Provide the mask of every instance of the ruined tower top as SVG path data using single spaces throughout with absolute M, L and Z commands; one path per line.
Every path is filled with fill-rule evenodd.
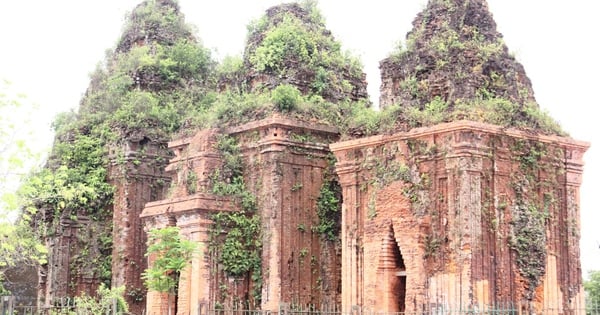
M 329 101 L 335 102 L 347 99 L 353 100 L 368 99 L 366 87 L 366 76 L 363 71 L 360 61 L 342 53 L 340 43 L 336 41 L 329 30 L 325 26 L 324 21 L 318 9 L 313 3 L 307 2 L 301 4 L 296 3 L 282 4 L 269 8 L 263 16 L 248 27 L 249 31 L 244 56 L 244 66 L 246 70 L 246 80 L 251 90 L 256 91 L 268 90 L 276 87 L 281 84 L 290 84 L 298 88 L 303 95 L 318 95 Z
M 141 139 L 148 137 L 152 139 L 168 139 L 170 135 L 180 124 L 175 117 L 186 111 L 174 108 L 178 106 L 186 106 L 186 102 L 175 98 L 189 99 L 188 96 L 195 93 L 194 89 L 206 90 L 211 88 L 214 65 L 210 52 L 199 43 L 193 34 L 192 27 L 187 24 L 176 0 L 146 0 L 136 6 L 126 20 L 122 33 L 113 52 L 107 55 L 105 62 L 91 75 L 91 82 L 80 104 L 80 114 L 85 117 L 90 114 L 104 121 L 110 124 L 112 131 L 119 131 L 122 137 Z M 177 106 L 171 106 L 177 101 Z
M 427 120 L 422 117 L 403 117 L 415 126 L 462 119 L 477 120 L 500 125 L 535 129 L 547 133 L 561 133 L 554 122 L 539 111 L 531 84 L 522 65 L 509 53 L 485 0 L 430 0 L 426 7 L 416 18 L 404 44 L 380 63 L 382 79 L 380 105 L 383 108 L 398 104 L 405 112 L 419 113 L 428 112 L 437 112 L 440 119 Z
M 431 40 L 438 31 L 444 32 L 449 28 L 458 33 L 464 33 L 463 40 L 468 40 L 468 30 L 473 31 L 473 27 L 487 41 L 495 41 L 503 36 L 496 30 L 496 24 L 490 12 L 487 4 L 485 0 L 431 0 L 424 11 L 420 12 L 413 22 L 414 32 L 422 26 L 426 25 L 422 36 L 422 40 Z
M 193 39 L 192 30 L 185 24 L 183 15 L 180 12 L 180 8 L 176 0 L 146 0 L 136 6 L 129 16 L 124 32 L 117 45 L 116 52 L 127 52 L 135 45 L 143 45 L 155 42 L 165 45 L 172 45 L 179 39 L 184 38 Z

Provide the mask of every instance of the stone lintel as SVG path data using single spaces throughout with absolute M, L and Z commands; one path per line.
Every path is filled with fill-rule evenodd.
M 239 210 L 238 209 L 230 198 L 219 196 L 212 194 L 198 193 L 191 196 L 179 198 L 168 199 L 147 203 L 143 211 L 140 216 L 142 218 L 147 218 L 169 213 L 178 214 L 186 212 L 200 211 L 211 212 L 215 212 L 226 211 L 230 212 Z
M 540 142 L 549 143 L 564 147 L 568 150 L 582 154 L 591 146 L 588 142 L 578 141 L 568 137 L 554 136 L 538 134 L 512 128 L 507 129 L 500 126 L 472 121 L 462 120 L 460 121 L 450 122 L 428 127 L 415 128 L 405 132 L 401 132 L 390 135 L 380 135 L 358 139 L 338 142 L 330 144 L 330 147 L 333 152 L 343 151 L 351 149 L 380 145 L 388 142 L 418 138 L 439 134 L 460 131 L 477 131 L 494 135 L 502 135 L 517 138 L 540 141 Z M 472 149 L 474 145 L 469 145 Z
M 309 123 L 291 119 L 282 117 L 282 116 L 276 114 L 268 118 L 225 129 L 225 133 L 232 135 L 233 134 L 238 134 L 246 132 L 257 131 L 275 127 L 280 127 L 286 129 L 291 129 L 309 131 L 324 134 L 328 134 L 336 137 L 339 133 L 338 128 L 318 123 Z
M 316 143 L 306 142 L 302 142 L 292 141 L 288 139 L 278 139 L 268 138 L 261 141 L 259 141 L 258 145 L 261 153 L 275 152 L 284 151 L 288 147 L 293 147 L 297 149 L 301 149 L 314 154 L 319 154 L 324 157 L 329 152 L 327 144 Z
M 336 172 L 339 177 L 340 183 L 344 186 L 349 186 L 358 184 L 359 181 L 358 176 L 359 166 L 354 164 L 336 164 Z
M 166 140 L 165 142 L 149 140 L 148 138 L 144 137 L 135 139 L 133 138 L 125 139 L 117 144 L 109 145 L 109 152 L 108 156 L 111 161 L 116 160 L 118 156 L 127 157 L 133 157 L 138 156 L 141 150 L 144 150 L 144 155 L 149 157 L 160 156 L 160 147 L 166 143 Z
M 197 153 L 184 156 L 176 156 L 175 158 L 171 159 L 165 170 L 167 172 L 175 171 L 177 168 L 178 163 L 183 162 L 198 160 L 209 159 L 219 159 L 221 156 L 216 152 L 199 152 Z

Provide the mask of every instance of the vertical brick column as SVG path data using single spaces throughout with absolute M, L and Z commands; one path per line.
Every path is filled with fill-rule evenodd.
M 567 294 L 564 299 L 565 305 L 563 306 L 573 309 L 581 309 L 585 307 L 585 294 L 582 287 L 582 276 L 580 256 L 580 232 L 581 224 L 580 220 L 581 216 L 580 209 L 580 187 L 582 182 L 583 164 L 583 155 L 587 148 L 575 147 L 567 147 L 566 150 L 566 205 L 565 213 L 567 218 L 567 231 L 564 242 L 568 247 L 565 259 L 563 259 L 564 265 L 560 266 L 565 276 L 564 276 L 562 285 Z
M 351 161 L 343 159 L 344 154 L 336 154 L 338 161 L 336 165 L 336 171 L 340 179 L 340 184 L 342 188 L 343 199 L 342 212 L 342 229 L 341 233 L 342 251 L 342 285 L 341 310 L 344 312 L 351 312 L 354 306 L 362 305 L 362 276 L 360 264 L 362 253 L 358 250 L 360 247 L 360 218 L 361 214 L 358 181 L 358 167 Z
M 400 270 L 396 264 L 396 259 L 394 253 L 394 248 L 397 247 L 396 241 L 394 238 L 393 231 L 390 226 L 388 234 L 382 241 L 380 257 L 379 258 L 379 266 L 377 272 L 377 278 L 379 285 L 377 288 L 377 294 L 379 298 L 378 311 L 389 313 L 394 313 L 401 312 L 400 307 L 400 296 L 401 292 L 399 291 L 400 281 L 399 274 Z
M 166 144 L 150 142 L 147 138 L 140 140 L 131 140 L 124 142 L 121 146 L 111 148 L 111 160 L 109 176 L 109 180 L 115 187 L 113 211 L 113 242 L 112 265 L 112 287 L 125 286 L 125 297 L 130 307 L 130 311 L 135 314 L 142 313 L 145 306 L 144 298 L 145 288 L 140 274 L 147 268 L 145 255 L 147 238 L 144 232 L 140 215 L 146 203 L 162 198 L 170 179 L 164 175 L 164 171 L 168 157 L 165 150 Z M 137 292 L 141 296 L 134 296 L 129 292 Z

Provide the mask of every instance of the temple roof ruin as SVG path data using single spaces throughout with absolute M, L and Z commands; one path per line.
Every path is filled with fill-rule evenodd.
M 510 52 L 497 29 L 492 15 L 485 0 L 430 0 L 423 11 L 419 13 L 413 22 L 413 29 L 407 34 L 405 42 L 380 63 L 382 80 L 380 102 L 380 107 L 384 108 L 396 105 L 402 108 L 405 115 L 400 118 L 409 121 L 408 126 L 428 125 L 439 122 L 466 119 L 486 122 L 506 126 L 532 129 L 552 134 L 563 134 L 555 122 L 541 112 L 534 96 L 531 82 L 527 76 L 523 67 Z M 426 114 L 438 115 L 438 119 L 427 119 Z M 423 115 L 410 115 L 416 113 L 426 113 Z M 410 119 L 418 121 L 410 124 Z
M 368 99 L 366 77 L 359 60 L 342 52 L 340 43 L 336 41 L 331 32 L 325 26 L 324 20 L 314 5 L 307 2 L 302 4 L 294 3 L 282 4 L 269 8 L 263 16 L 250 25 L 244 56 L 244 65 L 247 71 L 246 78 L 252 91 L 271 89 L 281 84 L 290 84 L 295 86 L 305 95 L 318 95 L 331 102 L 341 101 L 347 98 L 353 100 Z

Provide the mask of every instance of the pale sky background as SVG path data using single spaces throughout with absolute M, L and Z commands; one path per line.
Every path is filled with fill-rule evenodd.
M 600 270 L 600 214 L 594 200 L 594 188 L 600 184 L 600 163 L 596 139 L 600 132 L 600 116 L 595 115 L 600 106 L 598 92 L 600 88 L 600 52 L 597 46 L 600 33 L 600 0 L 488 0 L 489 6 L 510 50 L 515 53 L 532 81 L 538 103 L 556 119 L 574 139 L 592 142 L 592 146 L 585 156 L 586 163 L 581 192 L 582 235 L 581 244 L 582 266 L 585 277 L 588 269 Z M 25 94 L 41 108 L 33 117 L 40 142 L 49 148 L 51 137 L 49 123 L 56 113 L 76 108 L 89 82 L 89 75 L 104 58 L 105 51 L 114 47 L 121 33 L 125 16 L 142 0 L 0 0 L 0 79 L 7 79 L 13 82 L 13 88 Z M 425 6 L 425 0 L 320 0 L 319 5 L 329 28 L 344 47 L 362 58 L 367 74 L 371 98 L 377 104 L 380 80 L 378 64 L 393 48 L 396 41 L 404 39 L 416 14 Z M 241 54 L 246 36 L 246 26 L 251 20 L 259 17 L 269 6 L 282 2 L 275 0 L 179 0 L 187 21 L 195 25 L 205 46 L 214 49 L 217 56 Z

